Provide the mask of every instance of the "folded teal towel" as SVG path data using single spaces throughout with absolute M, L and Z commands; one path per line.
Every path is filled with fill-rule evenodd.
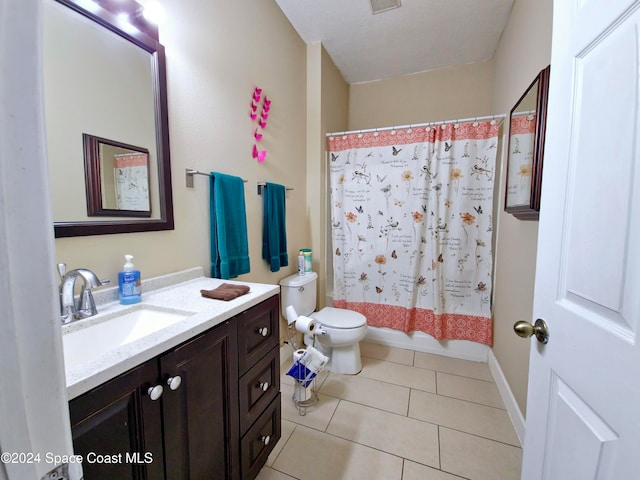
M 286 188 L 282 185 L 267 182 L 263 190 L 263 235 L 262 258 L 269 263 L 271 272 L 276 272 L 282 267 L 288 265 L 288 260 L 286 234 L 286 225 L 285 204 Z
M 211 276 L 215 278 L 228 279 L 250 271 L 245 200 L 244 193 L 244 183 L 243 178 L 212 172 L 210 180 L 211 254 Z

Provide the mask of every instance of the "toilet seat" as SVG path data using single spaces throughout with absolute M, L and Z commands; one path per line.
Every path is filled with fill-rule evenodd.
M 328 327 L 338 329 L 351 329 L 361 327 L 366 325 L 366 316 L 354 311 L 331 307 L 326 307 L 318 312 L 314 312 L 311 316 L 321 324 Z

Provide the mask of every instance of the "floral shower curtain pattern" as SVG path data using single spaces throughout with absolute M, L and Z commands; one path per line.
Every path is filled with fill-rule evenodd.
M 369 325 L 397 329 L 405 332 L 422 331 L 438 339 L 464 339 L 492 345 L 492 327 L 490 307 L 492 260 L 492 220 L 494 177 L 499 124 L 495 121 L 440 125 L 433 127 L 329 137 L 331 203 L 334 279 L 334 306 L 358 311 L 366 316 Z

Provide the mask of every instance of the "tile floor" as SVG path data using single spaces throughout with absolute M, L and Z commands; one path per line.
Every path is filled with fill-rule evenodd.
M 282 436 L 257 479 L 262 480 L 461 480 L 515 480 L 520 478 L 522 450 L 487 364 L 456 359 L 369 343 L 361 343 L 363 370 L 356 376 L 322 372 L 316 383 L 319 397 L 319 403 L 301 417 L 292 400 L 294 384 L 292 378 L 284 375 L 292 363 L 284 362 L 282 381 Z

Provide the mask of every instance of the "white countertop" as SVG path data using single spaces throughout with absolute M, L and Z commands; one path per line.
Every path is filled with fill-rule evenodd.
M 279 293 L 280 289 L 278 285 L 263 284 L 210 278 L 202 276 L 202 267 L 143 281 L 142 302 L 136 305 L 145 305 L 188 314 L 186 318 L 176 323 L 81 364 L 65 365 L 68 398 L 72 399 L 144 362 L 153 358 L 191 338 L 207 330 Z M 100 302 L 113 299 L 114 287 L 95 293 L 98 315 L 63 326 L 63 334 L 88 327 L 99 322 L 106 322 L 131 305 L 120 305 L 118 301 Z M 216 288 L 223 283 L 241 284 L 250 286 L 250 292 L 230 301 L 222 301 L 202 297 L 199 290 Z

